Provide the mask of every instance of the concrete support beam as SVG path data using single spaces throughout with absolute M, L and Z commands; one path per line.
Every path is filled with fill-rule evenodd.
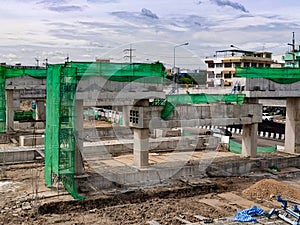
M 253 157 L 255 157 L 257 153 L 257 136 L 258 124 L 246 124 L 244 125 L 243 125 L 242 144 L 242 155 L 248 157 L 248 156 Z
M 14 101 L 13 96 L 14 90 L 6 90 L 6 131 L 8 132 L 12 132 L 14 129 Z
M 138 167 L 144 167 L 149 165 L 149 129 L 145 128 L 147 129 L 134 128 L 134 152 L 134 165 Z
M 46 107 L 45 102 L 46 104 L 45 100 L 43 100 L 37 99 L 36 102 L 36 120 L 46 120 Z
M 131 106 L 124 106 L 126 105 L 122 106 L 122 125 L 125 126 L 129 126 L 129 107 Z
M 133 129 L 134 133 L 134 150 L 133 148 L 134 154 L 134 165 L 138 167 L 144 167 L 149 165 L 149 128 L 135 128 Z M 138 106 L 149 107 L 149 100 L 147 99 L 143 99 L 138 101 L 134 106 Z
M 75 153 L 75 175 L 79 176 L 77 175 L 83 174 L 84 170 L 83 165 L 82 153 L 81 153 L 83 150 L 83 100 L 76 100 L 76 111 L 77 115 L 76 120 L 76 134 Z
M 285 151 L 289 153 L 300 153 L 300 102 L 300 98 L 287 98 L 286 103 L 286 120 L 285 137 L 289 137 L 285 139 Z
M 257 153 L 257 139 L 258 127 L 258 123 L 253 123 L 249 124 L 243 124 L 242 143 L 242 155 L 246 157 L 250 156 L 251 157 L 255 157 Z M 245 101 L 246 104 L 258 104 L 258 99 L 256 98 L 246 98 Z M 261 111 L 260 114 L 261 116 Z M 251 115 L 254 116 L 256 115 Z

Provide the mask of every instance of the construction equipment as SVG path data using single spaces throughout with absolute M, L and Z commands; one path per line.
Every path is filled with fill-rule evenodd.
M 275 214 L 276 215 L 281 219 L 288 223 L 292 225 L 300 225 L 300 211 L 297 205 L 294 205 L 293 209 L 289 208 L 288 207 L 288 201 L 281 198 L 281 196 L 277 196 L 277 201 L 282 203 L 282 206 L 281 206 L 284 212 L 285 213 L 280 213 L 280 210 L 276 209 L 273 209 L 268 213 L 265 215 L 269 218 L 271 218 L 271 216 Z

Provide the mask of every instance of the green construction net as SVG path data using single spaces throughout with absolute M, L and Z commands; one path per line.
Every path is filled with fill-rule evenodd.
M 164 101 L 164 107 L 161 113 L 161 118 L 163 119 L 167 119 L 173 113 L 175 108 L 177 104 L 203 104 L 220 102 L 231 103 L 243 104 L 245 98 L 245 94 L 226 94 L 222 95 L 212 94 L 205 94 L 201 93 L 203 94 L 191 94 L 171 95 L 167 96 L 166 101 Z
M 101 76 L 111 81 L 120 82 L 135 82 L 156 83 L 161 84 L 165 78 L 166 72 L 163 64 L 159 63 L 148 64 L 138 63 L 131 64 L 125 63 L 83 62 L 67 62 L 64 64 L 50 65 L 46 68 L 34 67 L 22 67 L 0 66 L 0 132 L 6 132 L 6 117 L 5 82 L 7 78 L 13 78 L 23 76 L 29 76 L 35 78 L 46 78 L 47 85 L 46 94 L 46 120 L 45 143 L 45 161 L 44 176 L 45 184 L 49 186 L 53 186 L 53 179 L 55 174 L 62 181 L 66 190 L 76 199 L 83 200 L 83 196 L 79 196 L 75 181 L 75 165 L 76 127 L 76 117 L 81 115 L 77 115 L 75 110 L 76 94 L 76 90 L 78 82 L 82 77 L 89 76 Z M 24 117 L 24 115 L 16 115 L 20 117 Z
M 76 97 L 76 90 L 78 82 L 82 77 L 89 76 L 102 76 L 112 81 L 123 82 L 133 81 L 142 82 L 148 81 L 162 83 L 165 73 L 163 65 L 159 63 L 151 64 L 124 64 L 108 63 L 70 62 L 63 65 L 49 65 L 47 73 L 47 99 L 46 103 L 47 107 L 46 118 L 45 161 L 45 182 L 48 186 L 52 186 L 52 175 L 56 174 L 62 181 L 66 190 L 76 199 L 82 200 L 84 198 L 78 194 L 74 177 L 76 172 L 75 167 L 76 125 L 76 117 L 81 115 L 76 115 L 75 107 Z
M 0 133 L 5 133 L 6 131 L 6 86 L 5 86 L 7 78 L 11 78 L 23 76 L 28 76 L 39 79 L 46 78 L 46 70 L 45 68 L 33 67 L 12 67 L 1 65 L 0 68 L 0 120 Z
M 242 152 L 242 146 L 241 144 L 231 140 L 229 142 L 229 149 L 228 149 L 229 151 L 237 154 L 241 154 Z M 265 153 L 272 152 L 276 151 L 276 146 L 271 146 L 269 147 L 257 147 L 257 153 Z
M 136 63 L 132 64 L 124 63 L 104 63 L 98 62 L 100 63 L 90 62 L 69 62 L 66 66 L 74 67 L 76 68 L 78 76 L 100 76 L 112 81 L 125 82 L 130 82 L 134 81 L 138 82 L 155 83 L 162 83 L 166 75 L 166 72 L 163 64 L 157 62 L 152 64 Z
M 277 83 L 284 84 L 289 84 L 294 83 L 300 81 L 300 68 L 266 68 L 268 67 L 261 68 L 257 68 L 253 67 L 245 68 L 236 67 L 236 72 L 235 76 L 237 77 L 254 78 L 263 78 L 271 80 Z

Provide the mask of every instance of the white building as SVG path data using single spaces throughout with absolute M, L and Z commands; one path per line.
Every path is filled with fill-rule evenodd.
M 227 50 L 216 51 L 216 55 L 212 58 L 206 58 L 205 62 L 207 65 L 207 86 L 213 87 L 220 86 L 233 86 L 235 81 L 234 76 L 235 78 L 235 67 L 271 67 L 272 61 L 273 63 L 272 57 L 272 53 L 268 52 L 258 52 L 246 51 L 238 49 L 231 49 Z

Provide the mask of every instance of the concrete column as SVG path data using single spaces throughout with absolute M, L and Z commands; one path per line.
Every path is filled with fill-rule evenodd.
M 134 154 L 134 165 L 138 167 L 144 167 L 149 165 L 149 128 L 134 128 L 134 150 L 133 148 Z M 135 106 L 139 106 L 148 107 L 149 105 L 149 100 L 147 99 L 143 99 L 138 101 L 135 105 Z
M 131 106 L 123 106 L 122 109 L 122 125 L 125 126 L 129 126 L 129 107 Z
M 242 155 L 248 157 L 248 156 L 253 157 L 255 157 L 257 153 L 257 142 L 258 124 L 256 123 L 254 124 L 247 124 L 243 125 L 242 142 Z M 247 103 L 252 104 L 258 104 L 258 102 L 259 102 L 257 98 L 246 98 L 245 101 L 246 105 Z
M 12 132 L 14 129 L 14 104 L 13 95 L 14 91 L 12 90 L 6 90 L 6 128 L 7 132 Z
M 79 175 L 83 173 L 84 172 L 82 155 L 81 153 L 83 150 L 83 100 L 76 100 L 76 115 L 77 113 L 76 122 L 76 129 L 75 133 L 76 137 L 75 150 L 75 175 Z
M 242 155 L 245 156 L 255 157 L 257 153 L 257 136 L 258 124 L 245 124 L 247 125 L 243 125 L 242 144 Z
M 300 153 L 300 98 L 287 98 L 286 103 L 286 118 L 285 137 L 289 137 L 285 139 L 285 151 L 289 153 Z
M 149 130 L 148 128 L 142 129 L 138 128 L 134 128 L 134 165 L 138 167 L 142 167 L 150 165 L 149 164 Z
M 46 120 L 46 109 L 45 100 L 42 100 L 38 99 L 40 100 L 36 100 L 36 120 Z

